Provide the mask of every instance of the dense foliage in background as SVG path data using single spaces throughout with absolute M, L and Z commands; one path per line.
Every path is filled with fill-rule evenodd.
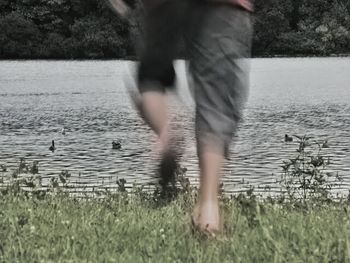
M 0 0 L 0 58 L 99 58 L 124 57 L 131 52 L 129 37 L 129 27 L 126 22 L 116 17 L 102 1 L 98 0 Z
M 278 54 L 289 55 L 322 55 L 350 53 L 350 0 L 345 0 L 256 0 L 256 14 L 254 46 L 254 55 L 274 55 Z
M 133 46 L 130 35 L 131 26 L 111 12 L 103 0 L 0 0 L 0 58 L 123 58 L 133 55 Z M 277 55 L 324 55 L 350 53 L 350 0 L 256 0 L 254 51 L 254 56 Z

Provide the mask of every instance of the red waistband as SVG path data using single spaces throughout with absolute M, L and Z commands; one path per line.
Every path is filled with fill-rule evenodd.
M 233 4 L 239 6 L 248 11 L 252 12 L 254 9 L 254 8 L 253 4 L 251 0 L 207 0 L 210 2 L 224 3 Z
M 203 1 L 215 3 L 219 3 L 232 4 L 238 6 L 239 6 L 244 9 L 251 12 L 254 10 L 253 0 L 200 0 Z M 161 4 L 167 1 L 168 0 L 143 0 L 144 4 L 147 6 L 156 6 Z

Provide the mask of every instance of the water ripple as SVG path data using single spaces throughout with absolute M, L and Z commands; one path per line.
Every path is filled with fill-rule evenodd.
M 0 67 L 9 69 L 0 73 L 0 164 L 6 164 L 10 170 L 16 167 L 20 158 L 25 157 L 28 162 L 39 161 L 40 174 L 44 177 L 43 182 L 49 183 L 51 177 L 56 176 L 63 170 L 69 170 L 72 175 L 69 186 L 69 191 L 77 191 L 107 188 L 117 189 L 116 179 L 124 178 L 131 184 L 135 183 L 149 184 L 155 182 L 156 164 L 152 158 L 152 146 L 156 139 L 150 130 L 137 115 L 129 101 L 123 82 L 125 75 L 129 74 L 130 63 L 114 61 L 100 62 L 61 62 L 15 62 L 0 62 Z M 347 190 L 350 184 L 350 92 L 347 88 L 349 81 L 349 60 L 329 61 L 321 68 L 319 64 L 322 59 L 297 60 L 253 60 L 251 99 L 245 113 L 245 118 L 230 150 L 230 158 L 225 167 L 223 180 L 226 191 L 237 192 L 248 190 L 251 185 L 256 186 L 256 191 L 276 193 L 281 191 L 279 182 L 282 170 L 282 162 L 296 154 L 297 143 L 284 143 L 284 134 L 310 135 L 317 140 L 328 139 L 330 147 L 323 153 L 331 159 L 330 170 L 338 172 L 345 178 L 340 190 Z M 177 114 L 174 122 L 185 133 L 185 153 L 182 160 L 182 165 L 188 168 L 187 175 L 194 184 L 198 183 L 198 162 L 195 149 L 193 125 L 193 103 L 188 92 L 180 87 L 180 94 L 183 104 L 177 104 L 172 106 Z M 323 71 L 328 73 L 328 78 L 333 78 L 328 70 L 330 66 L 339 67 L 337 78 L 332 83 L 333 93 L 329 93 L 324 85 L 332 85 L 323 78 L 318 79 L 308 73 L 317 68 L 322 76 Z M 288 72 L 288 63 L 296 64 L 304 69 L 304 75 L 296 79 L 292 71 Z M 111 144 L 113 140 L 121 140 L 122 146 L 121 150 L 113 150 Z M 51 140 L 55 140 L 57 150 L 53 153 L 49 151 Z M 277 64 L 282 72 L 280 76 L 275 75 Z M 311 83 L 307 89 L 302 88 L 303 83 Z M 180 76 L 179 84 L 186 81 Z M 294 88 L 293 94 L 285 92 Z M 65 127 L 65 136 L 61 131 Z M 55 76 L 55 71 L 61 73 Z

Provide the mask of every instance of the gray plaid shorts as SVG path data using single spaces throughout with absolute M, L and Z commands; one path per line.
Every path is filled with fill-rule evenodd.
M 173 60 L 178 54 L 180 40 L 184 35 L 186 53 L 189 63 L 194 86 L 194 95 L 196 106 L 196 135 L 199 154 L 204 147 L 221 152 L 227 153 L 227 149 L 237 128 L 238 123 L 242 116 L 242 111 L 248 96 L 249 76 L 249 66 L 248 59 L 251 53 L 252 26 L 250 13 L 238 7 L 226 4 L 208 3 L 201 1 L 175 0 L 169 0 L 156 7 L 151 8 L 147 11 L 145 21 L 145 45 L 141 53 L 138 75 L 139 92 L 154 91 L 164 92 L 174 88 L 175 75 Z

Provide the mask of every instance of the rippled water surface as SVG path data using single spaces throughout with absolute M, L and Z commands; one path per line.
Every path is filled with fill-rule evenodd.
M 132 81 L 133 63 L 124 61 L 1 61 L 0 66 L 0 164 L 6 164 L 10 170 L 18 166 L 19 159 L 24 156 L 27 162 L 39 161 L 40 174 L 47 178 L 58 175 L 62 170 L 69 170 L 72 175 L 70 182 L 77 189 L 81 187 L 115 187 L 117 178 L 125 178 L 128 182 L 145 183 L 153 181 L 155 165 L 151 160 L 151 146 L 155 139 L 152 133 L 142 122 L 131 105 L 125 85 L 131 85 Z M 262 191 L 267 187 L 272 191 L 278 191 L 279 186 L 276 182 L 280 179 L 282 161 L 295 155 L 297 143 L 284 143 L 284 134 L 310 135 L 319 140 L 328 139 L 330 147 L 324 152 L 332 159 L 331 169 L 345 178 L 342 187 L 345 191 L 350 184 L 350 58 L 306 58 L 284 59 L 255 59 L 251 61 L 251 82 L 250 97 L 245 114 L 245 120 L 242 124 L 231 151 L 231 157 L 226 167 L 224 181 L 225 189 L 232 191 L 239 191 L 253 185 Z M 193 131 L 193 102 L 187 88 L 184 63 L 177 61 L 179 102 L 172 105 L 176 112 L 175 121 L 183 127 L 186 138 L 186 151 L 181 164 L 188 169 L 187 175 L 196 183 L 198 174 Z M 111 141 L 119 139 L 122 143 L 122 150 L 112 150 Z M 55 140 L 57 149 L 53 154 L 49 149 L 51 140 Z M 67 132 L 64 136 L 61 131 L 64 127 Z

